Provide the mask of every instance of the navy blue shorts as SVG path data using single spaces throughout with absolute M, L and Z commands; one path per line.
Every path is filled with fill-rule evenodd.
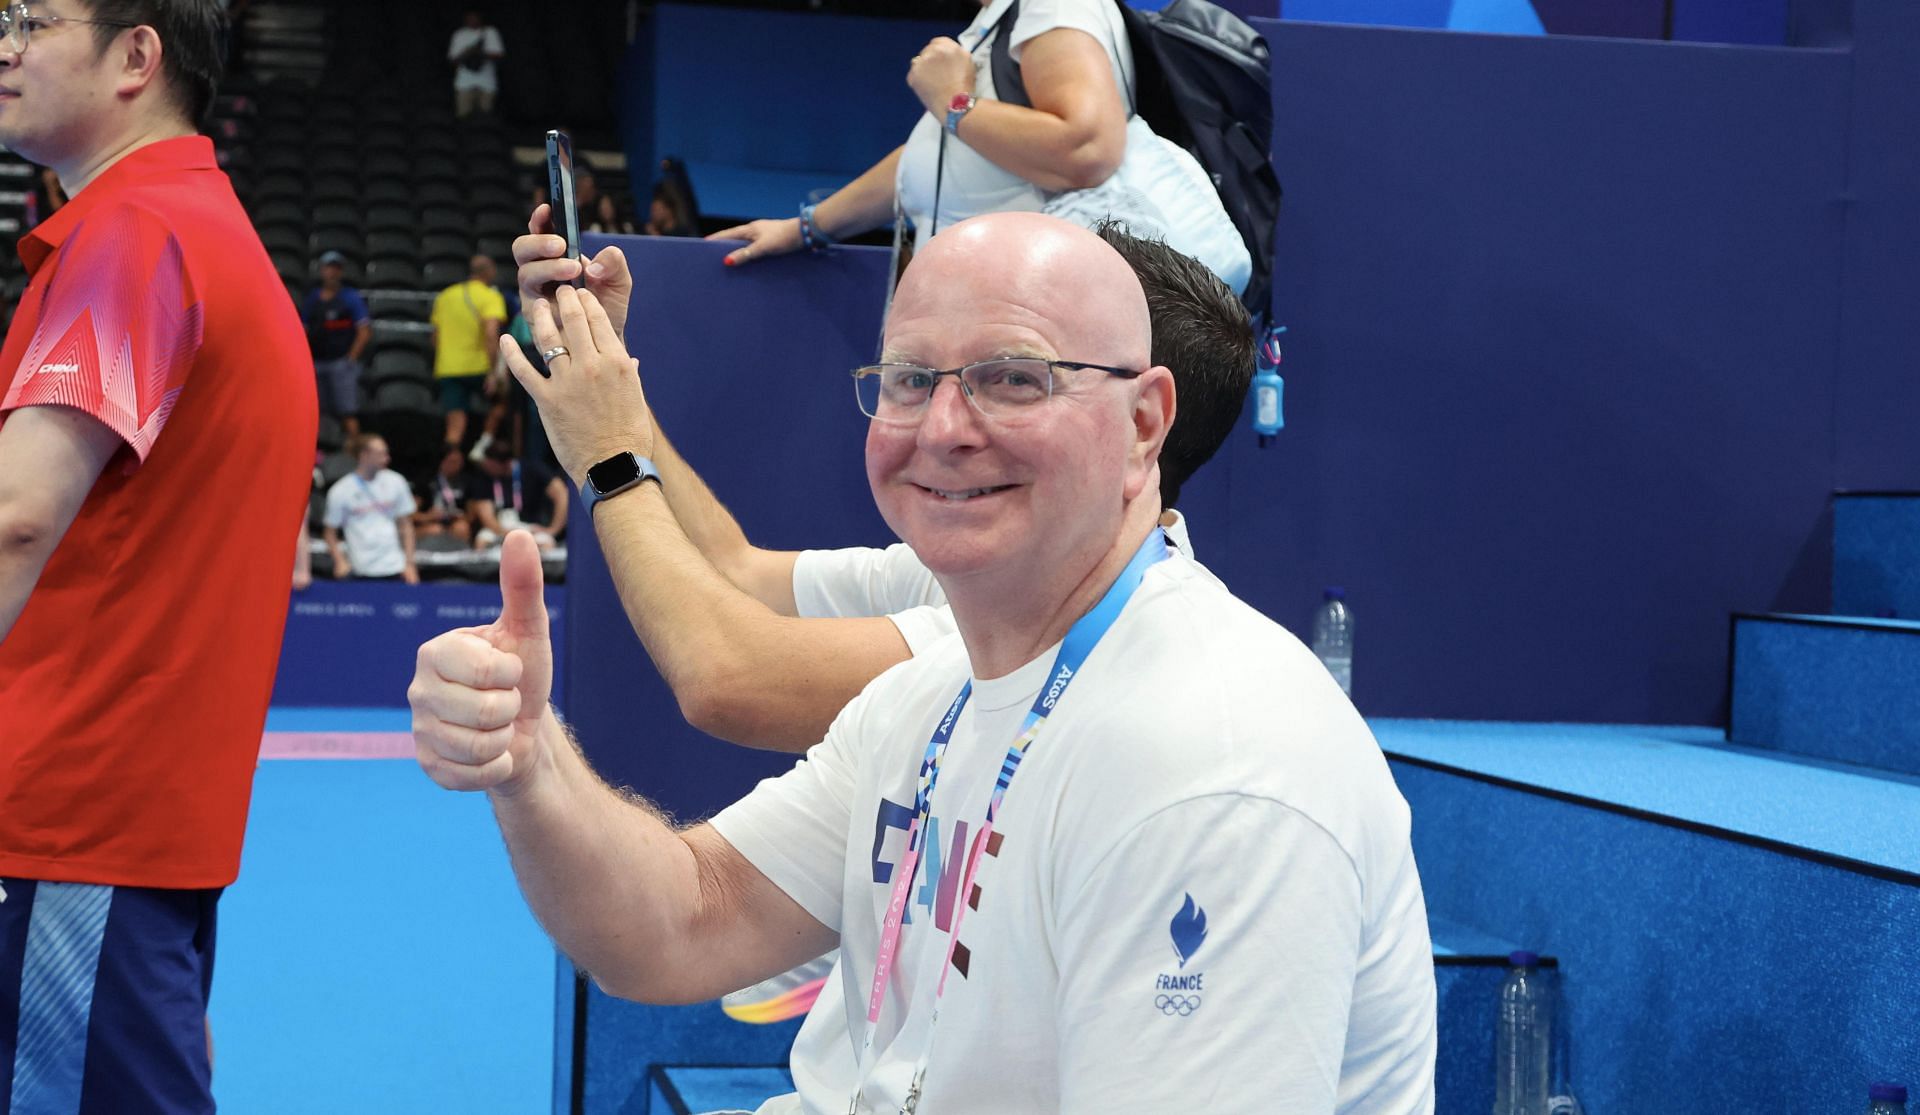
M 205 1022 L 213 969 L 218 890 L 168 890 L 0 879 L 5 896 L 0 902 L 0 1115 L 199 1115 L 214 1112 Z

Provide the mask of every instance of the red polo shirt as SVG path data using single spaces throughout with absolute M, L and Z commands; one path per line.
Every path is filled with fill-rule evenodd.
M 0 428 L 21 407 L 55 404 L 84 410 L 118 433 L 127 446 L 108 464 L 46 566 L 21 616 L 0 647 L 0 876 L 172 888 L 222 887 L 236 877 L 252 777 L 283 634 L 296 532 L 307 503 L 317 424 L 316 386 L 299 317 L 205 137 L 155 142 L 121 159 L 19 242 L 31 280 L 0 352 Z

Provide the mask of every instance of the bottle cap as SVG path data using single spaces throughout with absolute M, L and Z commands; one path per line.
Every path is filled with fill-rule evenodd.
M 1342 587 L 1327 587 L 1323 593 L 1323 599 L 1327 601 L 1344 601 L 1346 597 L 1346 590 Z
M 1894 1102 L 1905 1103 L 1907 1099 L 1907 1090 L 1905 1086 L 1895 1083 L 1877 1082 L 1870 1085 L 1869 1092 L 1870 1102 Z
M 1510 953 L 1509 958 L 1510 965 L 1517 967 L 1531 967 L 1538 964 L 1539 957 L 1536 952 L 1528 950 L 1517 950 Z

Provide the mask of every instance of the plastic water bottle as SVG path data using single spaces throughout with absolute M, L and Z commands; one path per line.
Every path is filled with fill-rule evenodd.
M 1906 1115 L 1907 1090 L 1903 1085 L 1882 1082 L 1870 1085 L 1868 1115 Z
M 1352 695 L 1353 617 L 1345 601 L 1345 588 L 1331 587 L 1324 591 L 1322 604 L 1314 614 L 1311 648 L 1345 693 Z
M 1279 337 L 1286 332 L 1286 327 L 1278 326 L 1269 330 L 1258 349 L 1257 373 L 1253 381 L 1254 403 L 1253 416 L 1259 447 L 1268 448 L 1284 425 L 1282 398 L 1284 383 L 1279 373 L 1282 356 Z
M 1508 957 L 1512 967 L 1501 989 L 1496 1048 L 1497 1082 L 1493 1115 L 1547 1115 L 1549 1109 L 1551 1032 L 1553 1012 L 1551 990 L 1537 966 L 1539 957 L 1532 951 L 1515 951 Z

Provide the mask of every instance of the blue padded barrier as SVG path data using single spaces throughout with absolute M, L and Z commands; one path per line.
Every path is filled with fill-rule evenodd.
M 635 286 L 626 342 L 641 366 L 648 398 L 662 428 L 759 544 L 779 549 L 821 545 L 885 545 L 893 540 L 873 505 L 863 471 L 864 420 L 857 407 L 848 372 L 871 357 L 877 343 L 888 253 L 879 248 L 837 248 L 821 257 L 801 253 L 733 270 L 720 265 L 728 245 L 692 240 L 588 235 L 585 250 L 620 242 L 634 271 Z M 585 515 L 569 526 L 567 681 L 561 703 L 595 768 L 613 784 L 632 786 L 681 819 L 701 818 L 736 800 L 760 778 L 788 769 L 794 758 L 721 744 L 690 727 L 632 631 Z
M 1677 1087 L 1711 1087 L 1714 1111 L 1853 1111 L 1869 1079 L 1913 1079 L 1920 1071 L 1920 1004 L 1911 993 L 1920 953 L 1920 848 L 1913 847 L 1920 787 L 1897 785 L 1880 799 L 1841 793 L 1804 766 L 1712 748 L 1682 730 L 1380 721 L 1373 724 L 1413 812 L 1415 849 L 1431 914 L 1475 925 L 1561 957 L 1569 1080 L 1590 1112 L 1674 1111 Z M 1845 864 L 1841 856 L 1794 852 L 1782 838 L 1881 858 Z M 1873 780 L 1857 775 L 1817 772 L 1862 786 Z M 1904 829 L 1887 841 L 1870 835 L 1872 829 Z
M 1920 775 L 1920 620 L 1875 620 L 1824 616 L 1733 616 L 1732 711 L 1727 737 L 1736 743 Z
M 1847 616 L 1920 618 L 1920 493 L 1841 493 L 1834 494 L 1834 564 L 1832 588 L 1832 612 Z
M 332 707 L 404 707 L 419 645 L 452 628 L 490 623 L 500 612 L 500 595 L 496 584 L 434 583 L 412 586 L 394 582 L 320 580 L 292 597 L 272 698 L 275 706 Z M 545 594 L 556 646 L 564 645 L 564 591 L 549 585 Z M 561 692 L 562 670 L 556 665 L 556 692 Z

